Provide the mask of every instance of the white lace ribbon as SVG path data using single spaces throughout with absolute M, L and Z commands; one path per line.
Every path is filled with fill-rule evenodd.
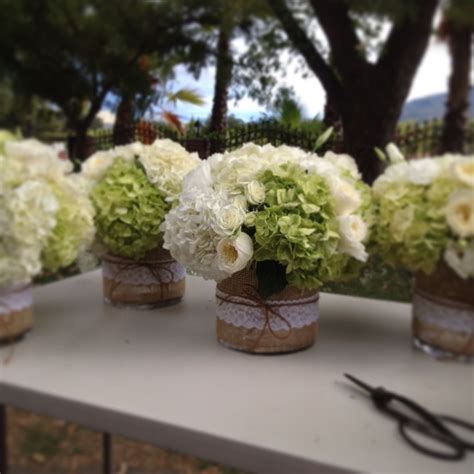
M 301 328 L 316 323 L 319 317 L 318 295 L 311 295 L 310 297 L 288 300 L 267 300 L 265 303 L 283 318 L 280 318 L 274 314 L 269 313 L 271 328 L 274 331 L 288 331 L 289 327 L 285 320 L 287 321 L 292 328 Z M 236 327 L 242 327 L 248 329 L 254 329 L 263 330 L 266 320 L 263 307 L 257 302 L 247 298 L 231 295 L 217 289 L 216 294 L 218 302 L 217 307 L 217 317 L 221 320 Z
M 466 333 L 474 333 L 474 308 L 460 305 L 459 306 L 449 305 L 448 301 L 438 302 L 425 297 L 419 293 L 415 293 L 413 300 L 413 314 L 414 318 L 422 322 L 443 328 L 452 331 Z
M 138 285 L 155 285 L 159 283 L 165 284 L 178 282 L 185 278 L 186 274 L 186 270 L 182 265 L 175 261 L 153 262 L 149 263 L 154 267 L 152 272 L 147 266 L 133 263 L 127 268 L 128 262 L 116 261 L 105 259 L 102 262 L 102 268 L 103 276 L 109 279 L 123 284 Z
M 33 302 L 32 285 L 19 285 L 0 290 L 0 316 L 5 316 L 14 311 L 20 311 L 32 306 Z

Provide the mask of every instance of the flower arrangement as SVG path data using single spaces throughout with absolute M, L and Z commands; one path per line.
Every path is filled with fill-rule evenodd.
M 474 273 L 474 157 L 455 155 L 419 159 L 407 162 L 394 146 L 390 145 L 386 150 L 392 162 L 381 176 L 374 182 L 373 191 L 376 207 L 377 224 L 374 233 L 374 239 L 378 250 L 388 263 L 402 265 L 416 273 L 416 280 L 413 301 L 413 337 L 414 345 L 430 355 L 453 358 L 472 358 L 474 354 L 474 297 L 472 292 Z
M 165 219 L 164 245 L 176 259 L 192 271 L 206 278 L 221 281 L 255 263 L 258 280 L 258 289 L 262 297 L 268 297 L 288 285 L 303 290 L 317 289 L 326 281 L 341 279 L 356 269 L 358 263 L 367 260 L 365 244 L 371 222 L 371 190 L 362 182 L 354 160 L 347 155 L 339 155 L 329 152 L 322 158 L 293 147 L 268 145 L 260 146 L 250 143 L 235 151 L 214 155 L 202 163 L 185 178 L 179 204 L 168 213 Z
M 96 153 L 83 163 L 80 180 L 82 185 L 90 194 L 96 213 L 95 219 L 98 247 L 105 247 L 102 257 L 105 301 L 115 304 L 150 307 L 179 301 L 184 292 L 185 269 L 176 263 L 162 247 L 163 234 L 162 225 L 167 214 L 177 202 L 185 175 L 197 166 L 200 161 L 197 154 L 188 153 L 182 146 L 167 139 L 159 139 L 150 145 L 135 143 Z
M 31 139 L 20 141 L 6 141 L 3 145 L 3 154 L 0 154 L 0 167 L 2 171 L 0 178 L 0 286 L 4 287 L 28 282 L 43 269 L 53 271 L 73 263 L 78 256 L 89 245 L 94 233 L 92 207 L 86 196 L 80 192 L 73 178 L 68 174 L 72 169 L 71 162 L 64 160 L 60 160 L 55 149 L 36 140 Z
M 162 235 L 160 228 L 165 216 L 177 201 L 184 176 L 200 162 L 196 154 L 189 154 L 184 148 L 168 139 L 158 139 L 151 145 L 144 145 L 138 142 L 128 145 L 116 147 L 106 151 L 97 152 L 84 162 L 81 173 L 83 186 L 90 191 L 92 201 L 96 210 L 97 237 L 111 253 L 137 260 L 159 245 Z
M 73 263 L 90 244 L 94 236 L 93 209 L 88 198 L 77 185 L 76 181 L 69 173 L 73 168 L 69 161 L 59 159 L 56 149 L 35 140 L 14 141 L 14 137 L 1 135 L 0 167 L 2 171 L 0 177 L 0 341 L 11 342 L 23 336 L 33 326 L 31 279 L 42 270 L 54 271 Z
M 432 273 L 442 259 L 459 277 L 465 279 L 474 277 L 474 156 L 449 155 L 406 161 L 395 147 L 391 144 L 387 151 L 394 159 L 382 175 L 374 182 L 373 189 L 377 212 L 377 225 L 374 231 L 374 237 L 379 251 L 387 261 L 393 264 L 400 264 L 416 272 Z

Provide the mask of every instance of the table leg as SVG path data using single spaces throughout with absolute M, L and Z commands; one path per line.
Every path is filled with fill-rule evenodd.
M 7 460 L 7 423 L 6 406 L 0 403 L 0 474 L 7 474 L 8 463 Z
M 111 434 L 107 433 L 102 433 L 102 442 L 103 452 L 102 456 L 103 470 L 103 474 L 113 474 L 113 467 L 112 444 L 112 438 Z M 0 474 L 4 474 L 1 471 L 0 469 Z

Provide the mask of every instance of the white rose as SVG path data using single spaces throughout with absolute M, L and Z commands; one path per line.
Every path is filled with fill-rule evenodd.
M 236 239 L 227 238 L 220 241 L 217 246 L 217 263 L 219 269 L 231 275 L 236 272 L 244 269 L 253 256 L 253 243 L 251 237 L 242 231 Z
M 400 152 L 399 148 L 393 143 L 390 143 L 386 146 L 385 150 L 389 159 L 390 162 L 393 163 L 401 162 L 405 161 L 404 155 Z
M 466 249 L 460 249 L 454 242 L 450 241 L 448 244 L 444 253 L 444 259 L 448 266 L 459 276 L 464 279 L 474 277 L 474 242 L 471 242 Z
M 439 161 L 429 158 L 425 158 L 421 159 L 416 159 L 408 162 L 408 177 L 409 181 L 415 184 L 423 185 L 427 185 L 432 183 L 437 176 L 440 171 L 440 165 Z
M 339 229 L 341 234 L 341 238 L 339 246 L 339 250 L 361 261 L 367 261 L 368 255 L 362 242 L 367 237 L 367 225 L 359 215 L 346 215 L 338 218 L 339 224 Z
M 238 195 L 233 198 L 233 205 L 244 210 L 245 211 L 247 211 L 248 206 L 247 199 L 244 195 Z
M 452 173 L 459 181 L 472 187 L 474 187 L 474 158 L 459 158 L 451 164 L 451 169 Z
M 353 213 L 361 205 L 361 197 L 359 191 L 351 184 L 347 181 L 342 179 L 333 179 L 329 181 L 330 190 L 335 202 L 335 209 L 337 214 L 341 216 Z
M 233 205 L 227 205 L 219 210 L 213 223 L 213 228 L 217 234 L 222 235 L 231 235 L 238 231 L 243 223 L 246 215 L 245 211 L 242 209 Z
M 257 205 L 263 203 L 265 199 L 265 186 L 258 181 L 254 180 L 247 184 L 246 189 L 246 197 L 250 204 Z
M 466 237 L 474 235 L 474 190 L 463 189 L 455 192 L 450 195 L 446 209 L 446 218 L 449 225 L 455 234 L 461 237 Z

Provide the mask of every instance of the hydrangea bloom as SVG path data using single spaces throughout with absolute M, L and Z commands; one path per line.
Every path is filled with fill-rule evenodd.
M 474 240 L 474 158 L 448 154 L 444 156 L 410 161 L 401 160 L 397 154 L 397 161 L 388 167 L 384 173 L 374 182 L 373 191 L 377 206 L 377 225 L 375 231 L 375 240 L 380 251 L 389 263 L 403 265 L 412 270 L 431 273 L 442 258 L 461 278 L 474 277 L 474 265 L 468 270 L 467 265 L 471 260 L 472 247 Z
M 181 191 L 184 176 L 200 162 L 197 154 L 190 154 L 182 146 L 167 139 L 159 140 L 150 145 L 145 145 L 138 142 L 95 153 L 83 164 L 81 174 L 77 179 L 78 186 L 90 193 L 97 214 L 95 219 L 99 241 L 109 251 L 117 255 L 135 259 L 141 258 L 150 250 L 159 246 L 162 240 L 161 225 L 166 214 L 176 202 Z
M 93 210 L 88 200 L 75 187 L 70 177 L 65 174 L 70 168 L 67 162 L 59 160 L 54 149 L 35 140 L 27 140 L 16 142 L 9 141 L 4 144 L 4 154 L 0 156 L 0 167 L 2 171 L 0 178 L 0 287 L 27 282 L 44 268 L 52 270 L 72 263 L 84 247 L 89 244 L 93 235 Z
M 114 254 L 132 258 L 140 258 L 148 251 L 157 246 L 160 241 L 161 235 L 160 226 L 170 206 L 156 187 L 150 183 L 143 169 L 134 163 L 120 158 L 115 160 L 114 164 L 109 168 L 104 177 L 92 191 L 91 197 L 97 213 L 96 218 L 97 235 L 106 247 Z
M 370 224 L 370 190 L 362 183 L 355 163 L 349 156 L 330 154 L 323 158 L 289 146 L 280 146 L 247 144 L 236 151 L 213 155 L 185 177 L 180 203 L 167 215 L 165 223 L 164 245 L 176 259 L 195 272 L 207 278 L 219 281 L 230 276 L 253 261 L 275 261 L 285 267 L 287 282 L 299 288 L 318 288 L 324 281 L 337 279 L 345 276 L 355 260 L 366 261 L 365 242 Z

